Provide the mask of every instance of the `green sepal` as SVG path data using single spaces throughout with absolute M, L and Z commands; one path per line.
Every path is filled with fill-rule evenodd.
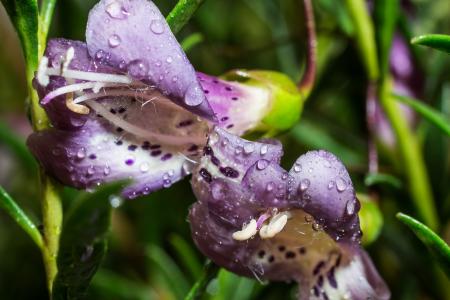
M 374 242 L 378 237 L 381 231 L 383 224 L 383 217 L 380 211 L 378 204 L 370 198 L 370 196 L 366 194 L 362 194 L 358 193 L 357 196 L 361 204 L 361 208 L 359 212 L 360 223 L 361 229 L 363 233 L 362 242 L 363 245 L 366 246 Z

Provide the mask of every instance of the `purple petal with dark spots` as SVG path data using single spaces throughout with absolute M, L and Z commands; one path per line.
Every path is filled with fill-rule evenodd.
M 214 114 L 208 103 L 197 79 L 193 68 L 170 29 L 164 18 L 153 2 L 146 0 L 101 0 L 90 12 L 86 32 L 86 39 L 90 55 L 94 57 L 101 51 L 108 54 L 108 63 L 118 69 L 125 71 L 135 79 L 145 82 L 156 87 L 164 94 L 169 95 L 171 100 L 194 113 L 210 120 L 215 120 Z

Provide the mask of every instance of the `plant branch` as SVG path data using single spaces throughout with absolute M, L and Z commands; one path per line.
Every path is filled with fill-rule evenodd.
M 312 0 L 303 0 L 304 10 L 304 15 L 306 23 L 307 39 L 307 49 L 306 66 L 305 71 L 303 77 L 298 85 L 299 90 L 302 94 L 305 99 L 308 97 L 314 85 L 316 73 L 317 57 L 317 42 L 315 28 L 315 23 L 313 7 L 311 1 Z
M 174 34 L 178 33 L 186 24 L 188 22 L 199 7 L 205 0 L 180 0 L 177 4 L 169 14 L 166 19 L 171 29 Z
M 205 266 L 203 272 L 201 276 L 196 282 L 191 289 L 188 294 L 185 298 L 185 300 L 193 300 L 200 299 L 210 281 L 214 278 L 215 278 L 220 268 L 212 262 L 208 261 Z

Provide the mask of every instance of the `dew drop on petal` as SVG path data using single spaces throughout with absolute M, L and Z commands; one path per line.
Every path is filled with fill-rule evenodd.
M 171 56 L 169 56 L 166 58 L 166 62 L 170 64 L 170 62 L 171 64 L 173 60 Z
M 85 158 L 86 154 L 86 152 L 85 148 L 81 148 L 77 151 L 77 155 L 76 153 L 78 159 L 82 159 Z
M 259 170 L 264 170 L 269 165 L 269 161 L 262 159 L 257 161 L 256 168 Z
M 347 201 L 346 206 L 346 211 L 348 215 L 352 215 L 354 213 L 355 209 L 355 200 L 352 199 L 352 200 Z
M 111 170 L 109 166 L 105 166 L 103 171 L 104 175 L 109 175 Z
M 151 21 L 150 28 L 153 33 L 158 34 L 162 34 L 165 30 L 164 24 L 161 20 L 157 19 L 155 19 Z
M 212 145 L 216 144 L 219 140 L 219 135 L 215 132 L 213 132 L 209 137 L 209 144 Z
M 149 164 L 145 162 L 146 163 L 142 163 L 139 168 L 142 173 L 145 173 L 149 171 Z
M 244 153 L 247 154 L 251 154 L 255 149 L 255 147 L 253 143 L 247 143 L 246 145 L 245 143 L 243 150 L 244 148 Z
M 308 189 L 310 185 L 310 181 L 307 179 L 303 179 L 302 181 L 301 179 L 300 185 L 299 187 L 302 192 Z
M 295 163 L 294 168 L 294 172 L 298 173 L 302 171 L 302 167 L 300 163 Z
M 328 189 L 330 190 L 334 187 L 335 183 L 332 179 L 328 184 Z
M 260 150 L 260 154 L 263 155 L 265 155 L 266 154 L 268 150 L 268 146 L 266 145 L 262 145 Z
M 107 6 L 105 10 L 110 17 L 116 19 L 126 19 L 128 15 L 129 14 L 121 4 L 117 1 L 114 1 L 108 5 Z
M 338 192 L 342 192 L 346 190 L 347 188 L 347 183 L 342 177 L 338 177 L 336 180 L 336 190 L 337 188 Z
M 269 182 L 266 187 L 266 190 L 270 192 L 271 191 L 274 189 L 275 185 L 273 182 Z
M 128 65 L 128 71 L 130 75 L 136 78 L 140 79 L 146 77 L 148 71 L 148 67 L 146 63 L 142 60 L 138 59 L 131 61 Z
M 110 36 L 108 40 L 109 46 L 112 48 L 118 47 L 121 43 L 121 38 L 116 34 L 114 34 Z
M 184 101 L 187 105 L 192 106 L 196 106 L 200 105 L 203 101 L 203 96 L 204 98 L 203 92 L 199 87 L 195 85 L 190 85 L 192 86 L 188 87 L 185 93 L 184 97 Z

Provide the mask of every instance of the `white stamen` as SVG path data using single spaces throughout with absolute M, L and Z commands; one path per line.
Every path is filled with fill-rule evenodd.
M 45 56 L 43 56 L 40 61 L 39 64 L 37 74 L 37 79 L 40 85 L 44 86 L 45 88 L 49 83 L 49 77 L 46 73 L 48 66 L 48 58 Z
M 242 228 L 242 230 L 235 232 L 232 234 L 232 238 L 239 241 L 243 241 L 248 239 L 255 235 L 257 232 L 257 223 L 255 219 L 252 219 L 248 224 L 244 224 Z
M 157 99 L 157 97 L 155 97 L 150 94 L 142 93 L 137 92 L 139 91 L 127 90 L 110 90 L 100 93 L 94 91 L 94 93 L 89 94 L 85 94 L 76 98 L 73 103 L 80 103 L 85 101 L 103 97 L 109 97 L 109 96 L 113 97 L 122 96 L 138 98 L 146 99 L 148 101 L 146 102 L 151 101 Z
M 271 238 L 275 236 L 277 234 L 282 231 L 286 224 L 289 217 L 290 217 L 290 213 L 288 212 L 284 212 L 277 214 L 272 217 L 268 225 L 263 225 L 260 230 L 259 233 L 261 238 L 264 239 Z
M 121 128 L 129 133 L 133 134 L 133 135 L 154 140 L 164 144 L 168 144 L 176 146 L 178 145 L 193 144 L 201 144 L 205 142 L 203 138 L 199 137 L 187 136 L 176 136 L 159 133 L 155 133 L 145 129 L 139 127 L 132 124 L 118 116 L 113 114 L 106 108 L 98 102 L 91 100 L 87 100 L 86 103 L 95 111 L 116 126 Z
M 117 83 L 128 84 L 132 83 L 138 85 L 139 83 L 134 81 L 129 77 L 125 75 L 114 74 L 91 72 L 87 72 L 75 70 L 69 70 L 71 69 L 64 70 L 61 74 L 61 70 L 53 68 L 47 68 L 44 73 L 47 75 L 64 76 L 65 78 L 69 78 L 81 80 L 101 82 Z M 48 58 L 47 61 L 48 64 Z
M 68 69 L 69 66 L 71 62 L 74 57 L 74 54 L 75 52 L 73 47 L 70 47 L 67 51 L 65 55 L 65 58 L 63 62 L 62 67 L 61 74 L 65 73 Z

